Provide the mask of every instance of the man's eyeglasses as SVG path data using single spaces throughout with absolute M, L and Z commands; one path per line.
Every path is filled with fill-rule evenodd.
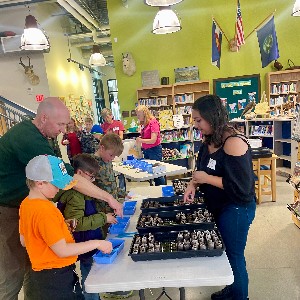
M 89 172 L 82 171 L 85 175 L 89 176 L 91 181 L 93 182 L 95 179 L 96 175 L 88 173 Z

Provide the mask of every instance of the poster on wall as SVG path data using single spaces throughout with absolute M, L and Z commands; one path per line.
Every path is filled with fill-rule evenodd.
M 259 102 L 260 90 L 260 74 L 254 74 L 252 75 L 248 75 L 232 77 L 215 79 L 213 81 L 213 92 L 220 97 L 223 104 L 226 108 L 229 114 L 229 119 L 239 118 L 242 112 L 248 103 L 254 101 L 257 103 Z

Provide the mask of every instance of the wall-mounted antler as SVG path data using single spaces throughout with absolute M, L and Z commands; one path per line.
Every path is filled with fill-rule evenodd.
M 30 61 L 30 57 L 28 56 L 27 55 L 29 62 L 27 67 L 22 61 L 22 57 L 20 57 L 20 62 L 19 64 L 24 67 L 25 74 L 28 78 L 31 84 L 34 85 L 38 85 L 40 81 L 39 77 L 34 73 L 33 69 L 33 65 L 31 65 Z

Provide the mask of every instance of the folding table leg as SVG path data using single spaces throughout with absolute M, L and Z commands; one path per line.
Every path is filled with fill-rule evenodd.
M 179 287 L 180 295 L 180 300 L 185 300 L 185 289 L 186 288 L 182 287 L 180 289 Z
M 139 294 L 140 300 L 145 300 L 145 298 L 144 289 L 140 289 L 142 290 L 139 290 Z

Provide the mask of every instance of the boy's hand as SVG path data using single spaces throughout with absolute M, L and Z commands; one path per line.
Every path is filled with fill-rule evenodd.
M 115 214 L 113 213 L 107 213 L 106 215 L 107 219 L 107 223 L 115 224 L 117 223 L 117 219 L 115 218 Z
M 112 197 L 111 198 L 111 199 L 106 202 L 109 204 L 109 205 L 115 212 L 118 216 L 123 217 L 123 204 L 119 203 L 117 200 Z
M 96 248 L 101 251 L 105 254 L 107 254 L 111 253 L 112 249 L 112 243 L 108 241 L 102 240 L 99 241 L 99 246 Z
M 69 219 L 65 220 L 65 222 L 70 232 L 71 233 L 75 231 L 78 221 L 74 218 L 75 219 Z

